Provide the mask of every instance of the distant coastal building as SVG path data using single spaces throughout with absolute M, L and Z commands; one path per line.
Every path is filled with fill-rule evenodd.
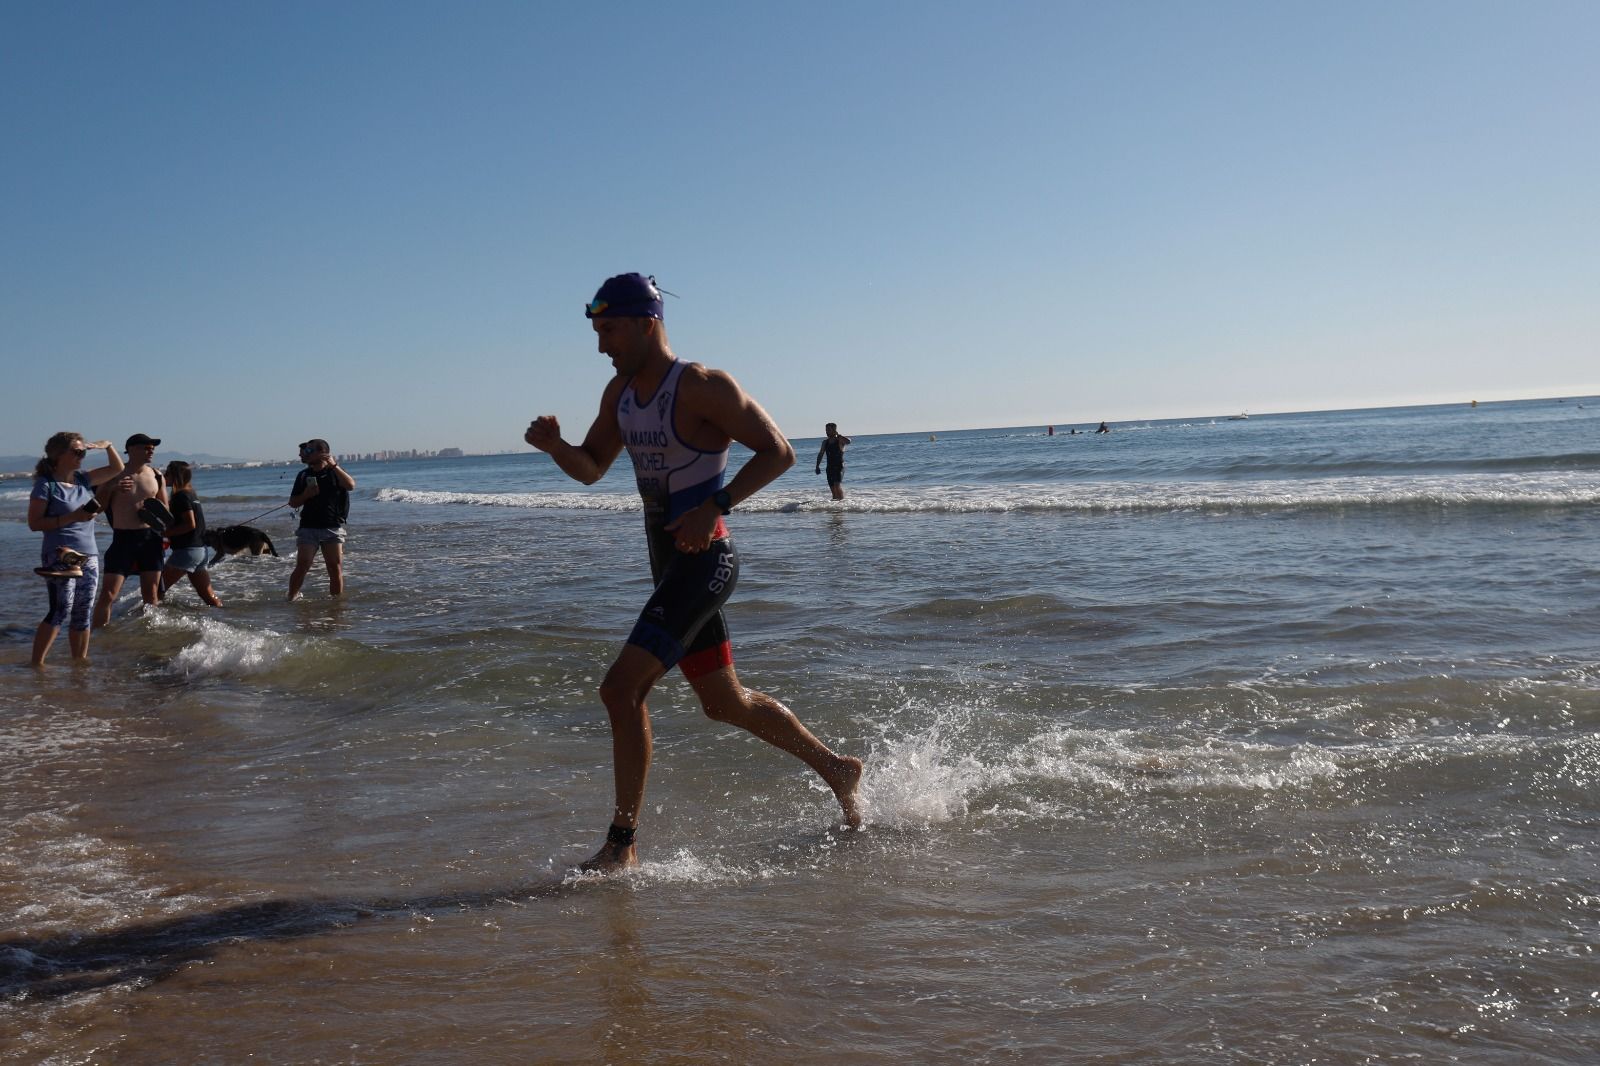
M 366 461 L 373 462 L 442 458 L 455 458 L 465 456 L 464 451 L 457 447 L 448 447 L 437 451 L 413 449 L 405 450 L 383 450 L 366 453 L 357 453 L 339 454 L 337 457 L 340 462 Z

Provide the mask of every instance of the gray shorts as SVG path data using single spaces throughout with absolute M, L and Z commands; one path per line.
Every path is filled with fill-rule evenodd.
M 330 543 L 344 544 L 346 538 L 346 531 L 344 527 L 329 529 L 305 527 L 301 526 L 297 531 L 297 544 L 301 546 L 317 546 Z

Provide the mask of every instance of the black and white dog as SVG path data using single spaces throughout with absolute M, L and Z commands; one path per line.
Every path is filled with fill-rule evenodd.
M 202 537 L 202 543 L 216 553 L 211 562 L 215 564 L 225 557 L 240 554 L 247 551 L 254 557 L 263 553 L 278 556 L 270 537 L 262 530 L 246 525 L 230 525 L 206 530 Z

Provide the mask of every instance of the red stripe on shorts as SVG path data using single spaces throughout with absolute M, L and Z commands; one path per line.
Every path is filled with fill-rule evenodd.
M 726 640 L 719 645 L 696 652 L 681 659 L 678 665 L 686 679 L 693 680 L 716 671 L 733 663 L 731 644 Z

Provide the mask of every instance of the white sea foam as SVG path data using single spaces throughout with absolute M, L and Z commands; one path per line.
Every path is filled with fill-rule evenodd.
M 861 794 L 869 824 L 901 828 L 931 826 L 975 815 L 1072 818 L 1079 803 L 1092 804 L 1094 795 L 1159 791 L 1190 793 L 1273 792 L 1307 788 L 1339 776 L 1349 762 L 1370 761 L 1374 754 L 1364 744 L 1349 750 L 1308 745 L 1275 745 L 1227 738 L 1155 736 L 1128 730 L 1057 728 L 1031 735 L 1019 742 L 998 745 L 978 733 L 974 724 L 994 720 L 994 713 L 965 710 L 936 712 L 930 725 L 909 734 L 887 734 L 871 747 Z
M 116 921 L 132 913 L 178 913 L 198 902 L 194 897 L 178 894 L 136 870 L 146 862 L 133 847 L 74 829 L 70 811 L 35 812 L 0 836 L 0 874 L 9 883 L 28 886 L 27 900 L 10 913 L 0 913 L 0 925 L 10 928 L 35 928 L 65 923 L 78 928 Z
M 871 745 L 861 792 L 869 824 L 897 828 L 927 827 L 974 817 L 1074 818 L 1109 795 L 1167 794 L 1199 797 L 1236 794 L 1285 795 L 1338 786 L 1352 774 L 1409 775 L 1418 767 L 1453 761 L 1517 757 L 1564 740 L 1500 732 L 1453 732 L 1331 743 L 1307 741 L 1272 743 L 1220 735 L 1151 733 L 1136 730 L 1059 727 L 1033 733 L 1020 741 L 996 743 L 991 729 L 998 712 L 978 708 L 935 710 L 913 707 L 894 717 L 903 724 Z M 905 732 L 905 722 L 927 723 Z
M 703 858 L 684 848 L 663 859 L 645 860 L 630 876 L 633 881 L 651 884 L 712 883 L 745 883 L 772 877 L 775 870 L 758 864 L 746 866 L 730 864 L 717 857 Z
M 1018 752 L 1011 769 L 1015 779 L 1037 778 L 1088 784 L 1111 791 L 1130 792 L 1158 787 L 1189 792 L 1276 791 L 1307 786 L 1339 775 L 1339 762 L 1335 751 L 1307 745 L 1275 745 L 1209 737 L 1175 744 L 1168 738 L 1155 738 L 1134 731 L 1061 729 L 1031 738 Z
M 812 845 L 777 845 L 780 856 L 771 861 L 745 859 L 739 862 L 732 862 L 719 853 L 719 845 L 709 844 L 677 848 L 669 853 L 659 854 L 647 847 L 639 865 L 621 872 L 587 872 L 569 869 L 562 878 L 565 885 L 621 878 L 629 887 L 644 888 L 661 885 L 696 884 L 740 885 L 769 880 L 793 873 L 797 864 L 813 862 L 839 845 L 840 837 L 830 835 Z
M 194 618 L 155 612 L 150 615 L 151 626 L 193 631 L 198 637 L 172 657 L 167 667 L 172 672 L 187 678 L 218 676 L 238 676 L 262 672 L 297 650 L 293 639 L 268 629 L 242 629 L 206 617 Z
M 1600 503 L 1600 473 L 1576 472 L 1350 477 L 1280 480 L 1218 481 L 1140 481 L 958 484 L 909 487 L 854 486 L 844 501 L 833 501 L 814 493 L 766 491 L 739 505 L 744 513 L 868 513 L 1143 512 L 1177 510 L 1255 510 L 1422 506 L 1441 507 L 1483 505 L 1530 506 L 1568 506 Z M 376 493 L 377 500 L 418 505 L 457 505 L 536 509 L 637 511 L 640 503 L 634 493 L 537 492 L 515 493 L 458 492 L 386 488 Z
M 374 495 L 377 501 L 429 505 L 455 505 L 533 509 L 597 510 L 615 511 L 639 510 L 638 494 L 562 492 L 497 493 L 418 490 L 399 488 L 383 488 Z

